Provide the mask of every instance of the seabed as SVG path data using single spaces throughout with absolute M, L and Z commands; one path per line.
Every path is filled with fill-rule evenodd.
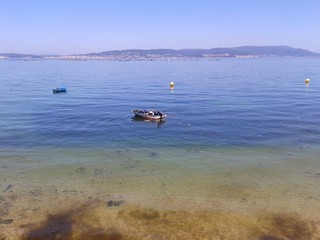
M 235 151 L 200 149 L 187 151 L 182 159 L 181 152 L 173 151 L 169 154 L 172 158 L 168 159 L 168 151 L 140 151 L 122 150 L 82 152 L 78 150 L 62 152 L 60 156 L 49 154 L 45 151 L 40 154 L 2 154 L 0 164 L 1 169 L 0 222 L 0 240 L 58 239 L 85 240 L 96 239 L 212 239 L 224 240 L 233 239 L 281 240 L 296 239 L 320 239 L 320 195 L 318 191 L 320 176 L 320 167 L 317 160 L 318 152 L 307 159 L 302 149 L 295 153 L 274 150 Z M 44 156 L 52 156 L 56 158 L 54 164 L 39 161 Z M 193 163 L 192 159 L 196 159 L 200 164 Z M 63 158 L 70 159 L 63 164 Z M 255 155 L 255 161 L 249 161 Z

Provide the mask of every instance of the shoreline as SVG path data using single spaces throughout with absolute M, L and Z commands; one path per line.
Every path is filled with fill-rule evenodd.
M 3 172 L 0 177 L 1 189 L 0 207 L 1 211 L 0 239 L 48 239 L 48 237 L 68 239 L 231 239 L 319 239 L 320 226 L 319 221 L 320 197 L 316 180 L 320 175 L 319 167 L 315 159 L 307 159 L 308 152 L 297 156 L 291 153 L 283 155 L 267 150 L 260 156 L 254 151 L 247 149 L 243 156 L 237 151 L 231 153 L 223 151 L 223 168 L 208 157 L 217 158 L 217 151 L 194 152 L 191 158 L 167 159 L 158 152 L 153 152 L 151 161 L 149 152 L 144 152 L 142 156 L 132 151 L 104 151 L 93 156 L 93 152 L 85 153 L 65 152 L 56 159 L 50 159 L 46 162 L 41 161 L 42 155 L 5 154 L 0 159 L 0 165 Z M 198 159 L 204 167 L 193 169 L 191 159 Z M 69 165 L 57 160 L 62 157 L 70 160 Z M 251 154 L 256 157 L 253 165 L 249 164 Z M 248 165 L 242 165 L 241 160 L 245 157 Z M 108 156 L 108 162 L 103 161 L 102 156 Z M 263 159 L 269 159 L 269 163 L 263 163 Z M 180 160 L 184 160 L 185 166 L 181 165 Z M 225 162 L 232 156 L 232 162 Z M 177 157 L 182 155 L 175 151 Z M 84 165 L 89 158 L 91 162 Z M 236 165 L 233 170 L 228 167 Z M 205 155 L 203 159 L 199 157 Z

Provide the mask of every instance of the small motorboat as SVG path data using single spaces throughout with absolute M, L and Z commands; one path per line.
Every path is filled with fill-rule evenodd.
M 52 89 L 53 93 L 63 93 L 67 92 L 66 88 L 61 88 L 63 87 L 59 88 Z
M 139 118 L 145 120 L 163 120 L 167 115 L 158 110 L 147 110 L 135 109 L 131 111 L 134 113 L 134 114 L 136 118 Z

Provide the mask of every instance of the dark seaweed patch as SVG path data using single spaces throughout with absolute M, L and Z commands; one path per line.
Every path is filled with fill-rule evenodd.
M 0 224 L 6 224 L 7 225 L 12 223 L 13 221 L 13 219 L 7 219 L 3 220 L 0 220 Z
M 10 204 L 5 198 L 0 196 L 0 216 L 3 217 L 6 215 L 7 215 L 7 214 L 9 210 Z
M 85 168 L 83 167 L 79 167 L 81 168 L 77 168 L 75 171 L 76 173 L 81 174 L 85 173 Z
M 125 202 L 122 200 L 108 200 L 107 202 L 107 206 L 110 207 L 117 207 L 123 204 Z
M 279 238 L 267 235 L 263 235 L 263 236 L 258 239 L 261 240 L 284 240 L 281 238 Z
M 160 215 L 158 211 L 151 209 L 138 209 L 131 211 L 130 214 L 132 217 L 144 220 L 150 220 L 160 218 Z
M 80 237 L 77 238 L 77 240 L 87 240 L 91 239 L 98 240 L 120 240 L 122 239 L 122 235 L 115 229 L 111 228 L 106 230 L 107 229 L 99 228 L 93 228 L 84 233 L 81 234 Z
M 151 152 L 147 154 L 150 156 L 148 157 L 154 158 L 158 158 L 159 156 L 159 154 L 155 152 Z
M 48 216 L 47 220 L 40 225 L 39 227 L 32 229 L 26 234 L 22 237 L 22 239 L 29 240 L 38 240 L 45 239 L 49 240 L 62 239 L 70 239 L 72 235 L 72 227 L 73 223 L 74 223 L 72 218 L 73 212 L 67 212 L 67 213 Z
M 64 240 L 62 239 L 68 240 L 72 239 L 83 240 L 121 240 L 123 235 L 113 228 L 107 229 L 94 227 L 84 223 L 85 216 L 85 212 L 88 208 L 80 208 L 53 215 L 49 215 L 46 221 L 42 222 L 39 226 L 24 226 L 31 228 L 19 239 L 24 240 Z
M 317 235 L 317 223 L 305 220 L 299 214 L 282 213 L 272 214 L 263 212 L 257 216 L 245 217 L 238 215 L 227 214 L 218 212 L 214 213 L 192 213 L 181 211 L 164 211 L 152 209 L 139 208 L 127 205 L 123 207 L 109 210 L 104 206 L 99 211 L 98 215 L 95 207 L 86 205 L 78 208 L 54 215 L 50 215 L 46 220 L 39 225 L 35 226 L 25 226 L 25 228 L 29 228 L 27 233 L 20 239 L 25 240 L 38 240 L 42 239 L 51 240 L 89 240 L 93 239 L 98 240 L 146 239 L 226 239 L 285 240 L 304 240 L 319 239 Z M 109 200 L 109 203 L 112 208 L 117 201 Z M 120 227 L 120 232 L 113 226 Z M 107 211 L 102 215 L 100 211 Z M 133 238 L 138 235 L 141 238 Z
M 270 225 L 268 228 L 268 234 L 263 234 L 258 240 L 272 240 L 299 239 L 312 239 L 316 231 L 312 225 L 312 224 L 302 219 L 297 215 L 291 214 L 293 215 L 286 214 L 282 215 L 278 214 L 273 216 L 269 219 Z
M 5 192 L 12 188 L 14 186 L 11 184 L 9 184 L 5 189 L 3 192 Z

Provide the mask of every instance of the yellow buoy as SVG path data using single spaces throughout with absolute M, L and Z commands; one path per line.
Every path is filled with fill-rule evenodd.
M 310 80 L 308 79 L 307 80 L 306 78 L 305 83 L 308 88 Z
M 174 82 L 171 82 L 170 85 L 170 89 L 174 89 Z

